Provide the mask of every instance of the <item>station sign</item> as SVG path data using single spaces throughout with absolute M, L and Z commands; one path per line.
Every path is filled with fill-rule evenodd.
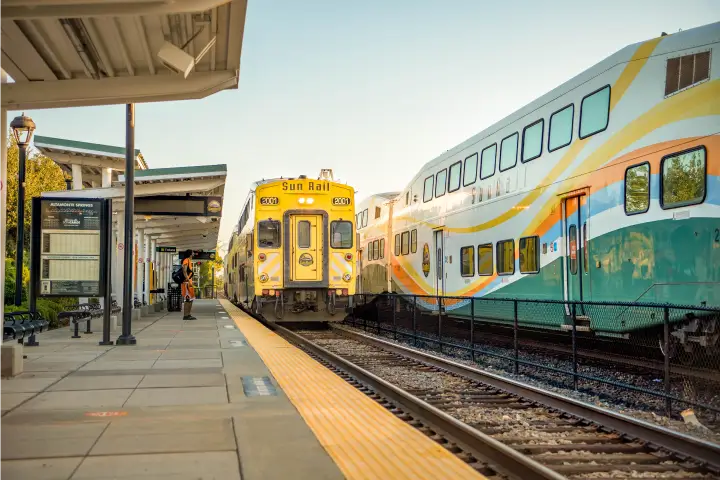
M 31 258 L 33 274 L 37 295 L 41 297 L 64 296 L 105 296 L 105 264 L 108 248 L 109 201 L 101 199 L 56 199 L 35 197 L 33 201 L 32 236 L 33 245 Z
M 217 217 L 221 216 L 223 201 L 223 197 L 217 196 L 187 196 L 165 195 L 156 195 L 135 198 L 134 205 L 134 213 L 137 215 L 146 215 L 155 216 L 159 215 L 176 216 L 196 216 Z
M 160 246 L 156 247 L 156 252 L 161 253 L 175 253 L 177 252 L 177 248 L 173 246 L 172 247 L 168 246 Z

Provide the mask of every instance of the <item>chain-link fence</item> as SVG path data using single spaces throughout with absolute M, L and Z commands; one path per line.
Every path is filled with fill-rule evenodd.
M 691 407 L 707 422 L 720 425 L 720 307 L 670 305 L 666 304 L 516 299 L 512 298 L 476 298 L 391 294 L 361 294 L 355 296 L 354 308 L 346 323 L 387 338 L 481 364 L 484 368 L 534 378 L 558 388 L 580 391 L 599 399 L 617 400 L 619 389 L 633 393 L 622 398 L 624 404 L 667 414 Z

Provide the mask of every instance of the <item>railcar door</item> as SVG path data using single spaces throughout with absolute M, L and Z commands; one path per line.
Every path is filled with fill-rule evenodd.
M 435 277 L 436 295 L 441 296 L 445 295 L 445 273 L 444 266 L 445 262 L 444 251 L 444 239 L 443 230 L 434 230 L 434 244 L 435 266 Z
M 569 301 L 579 301 L 588 300 L 590 292 L 589 259 L 589 254 L 587 246 L 588 222 L 588 207 L 587 196 L 583 194 L 563 199 L 564 231 L 564 298 Z M 584 315 L 584 309 L 580 308 L 576 313 Z
M 322 229 L 317 227 L 322 224 L 322 217 L 318 215 L 293 215 L 290 219 L 291 228 L 292 250 L 291 255 L 292 263 L 290 271 L 292 281 L 307 281 L 311 282 L 322 281 L 323 268 L 322 267 Z

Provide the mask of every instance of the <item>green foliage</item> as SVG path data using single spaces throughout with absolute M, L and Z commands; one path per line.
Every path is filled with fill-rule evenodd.
M 14 260 L 10 258 L 6 258 L 5 261 L 4 298 L 4 304 L 9 305 L 14 303 L 15 293 L 16 269 Z M 28 292 L 30 273 L 29 268 L 23 265 L 23 274 L 22 301 L 25 302 L 28 298 Z

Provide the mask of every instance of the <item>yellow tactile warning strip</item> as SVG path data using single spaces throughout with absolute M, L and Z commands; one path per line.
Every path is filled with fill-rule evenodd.
M 484 478 L 473 469 L 436 443 L 398 418 L 329 370 L 227 301 L 220 301 L 249 342 L 258 353 L 285 393 L 300 413 L 319 441 L 348 479 L 437 479 Z

